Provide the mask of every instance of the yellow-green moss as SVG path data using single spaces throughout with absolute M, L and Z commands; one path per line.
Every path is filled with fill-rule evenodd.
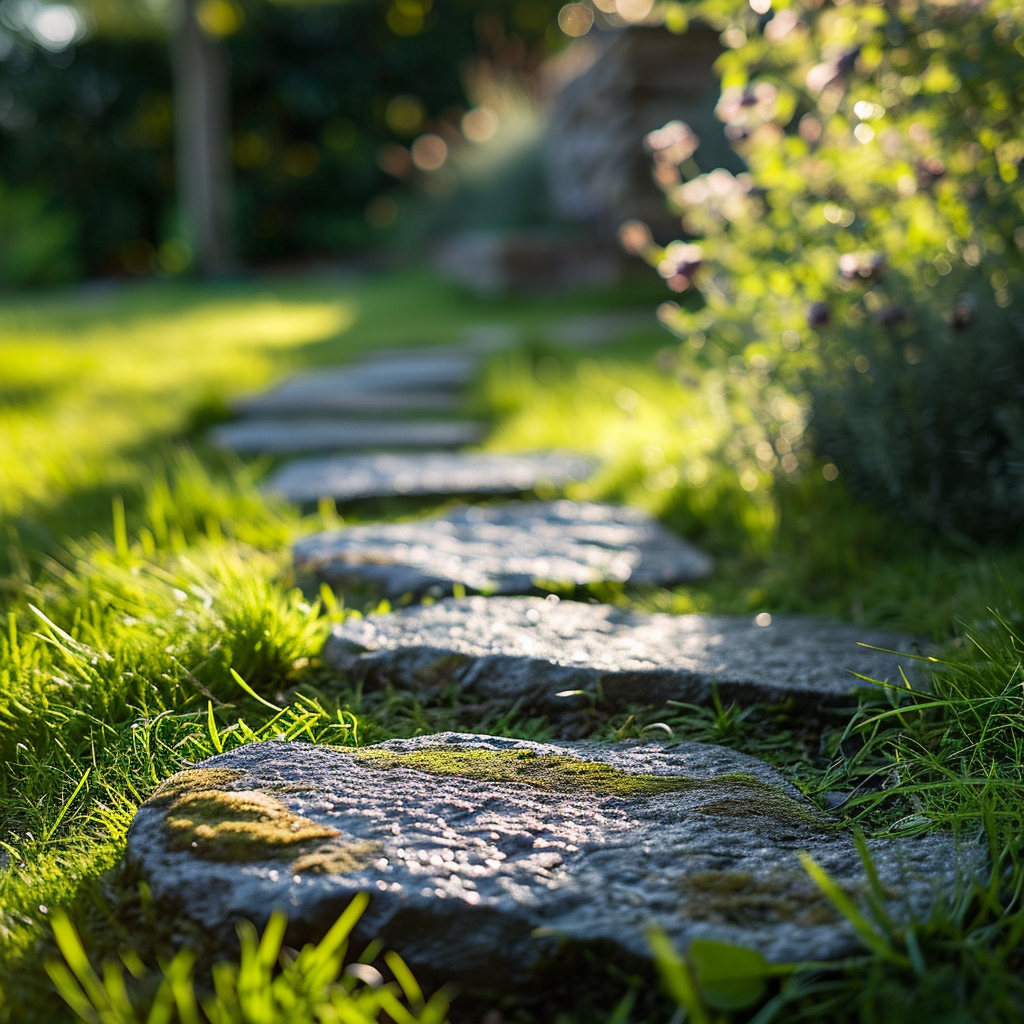
M 245 772 L 235 769 L 193 768 L 181 771 L 165 780 L 150 797 L 147 803 L 167 803 L 184 793 L 208 790 L 219 790 L 244 776 Z
M 294 874 L 348 874 L 366 867 L 373 858 L 381 856 L 384 851 L 383 845 L 376 840 L 353 840 L 341 842 L 336 841 L 301 855 L 291 862 L 290 869 Z
M 828 821 L 812 808 L 802 805 L 779 789 L 745 773 L 724 774 L 708 781 L 685 776 L 629 772 L 604 762 L 586 760 L 568 755 L 539 754 L 529 749 L 491 750 L 452 746 L 418 750 L 401 753 L 377 749 L 365 749 L 356 754 L 362 763 L 381 769 L 406 768 L 424 772 L 501 783 L 517 783 L 543 790 L 567 793 L 588 793 L 608 797 L 643 797 L 675 792 L 700 792 L 716 795 L 724 815 L 764 815 L 822 826 Z
M 169 805 L 164 823 L 172 847 L 193 852 L 207 859 L 219 861 L 247 861 L 294 854 L 296 849 L 312 842 L 339 836 L 338 830 L 324 826 L 293 812 L 272 796 L 253 790 L 233 791 L 204 790 L 180 794 Z
M 791 922 L 804 927 L 833 923 L 839 918 L 831 904 L 806 876 L 795 872 L 783 872 L 770 877 L 758 878 L 746 872 L 734 871 L 705 871 L 689 875 L 679 884 L 686 898 L 686 916 L 694 920 L 743 925 Z

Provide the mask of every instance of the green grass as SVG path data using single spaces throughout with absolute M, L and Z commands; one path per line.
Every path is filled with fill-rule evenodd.
M 798 968 L 764 982 L 759 1021 L 899 1021 L 920 1004 L 936 1020 L 1011 1020 L 1024 1010 L 1020 846 L 1024 814 L 1024 700 L 1021 683 L 1024 545 L 981 546 L 905 527 L 896 516 L 857 505 L 807 457 L 792 474 L 750 454 L 762 442 L 742 374 L 652 328 L 613 346 L 584 353 L 556 348 L 543 333 L 548 319 L 655 299 L 640 290 L 558 300 L 487 301 L 467 298 L 419 274 L 358 281 L 302 280 L 217 287 L 154 286 L 9 299 L 0 308 L 0 524 L 4 529 L 0 597 L 0 1022 L 76 1020 L 43 965 L 63 950 L 72 969 L 86 970 L 66 927 L 58 950 L 50 923 L 64 910 L 94 963 L 121 956 L 135 999 L 158 999 L 160 964 L 173 962 L 174 934 L 119 862 L 133 811 L 163 780 L 190 764 L 235 745 L 278 736 L 354 746 L 451 727 L 552 739 L 551 724 L 460 705 L 450 694 L 427 707 L 405 692 L 352 692 L 317 660 L 332 621 L 354 612 L 328 593 L 315 601 L 293 588 L 287 547 L 302 533 L 338 524 L 340 516 L 329 504 L 311 514 L 264 498 L 256 486 L 266 464 L 234 462 L 206 448 L 201 435 L 232 398 L 293 368 L 333 362 L 379 346 L 446 342 L 476 323 L 512 323 L 525 340 L 517 352 L 494 358 L 466 408 L 494 420 L 489 447 L 513 450 L 559 445 L 598 453 L 604 466 L 594 481 L 571 489 L 573 497 L 621 500 L 648 508 L 716 555 L 719 570 L 707 584 L 638 593 L 596 587 L 595 596 L 636 607 L 672 611 L 804 611 L 904 629 L 941 643 L 948 663 L 928 697 L 899 693 L 843 714 L 790 707 L 643 708 L 591 721 L 598 739 L 698 739 L 730 745 L 775 763 L 814 800 L 830 792 L 851 793 L 839 815 L 869 833 L 945 828 L 988 837 L 996 864 L 988 887 L 962 891 L 913 931 L 869 921 L 879 940 L 865 955 L 829 968 Z M 697 979 L 691 1018 L 746 1020 L 755 1010 L 717 1010 L 695 962 L 680 961 Z M 393 501 L 340 510 L 348 519 L 421 515 L 440 503 Z M 644 981 L 626 1020 L 667 1020 L 670 1006 Z M 802 398 L 779 391 L 768 395 L 778 418 L 805 428 Z M 576 1016 L 604 1020 L 631 981 L 605 964 L 615 995 Z M 508 1017 L 547 1019 L 541 1003 L 506 1006 Z M 178 961 L 168 978 L 209 971 L 202 958 L 195 968 Z M 343 998 L 327 968 L 322 999 Z

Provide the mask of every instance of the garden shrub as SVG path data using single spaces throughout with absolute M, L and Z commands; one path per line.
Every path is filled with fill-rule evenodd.
M 1013 0 L 972 3 L 775 0 L 708 0 L 685 8 L 722 29 L 720 117 L 749 170 L 740 175 L 700 166 L 700 150 L 683 125 L 667 126 L 649 137 L 657 179 L 678 211 L 690 240 L 656 248 L 640 224 L 624 225 L 623 243 L 652 261 L 675 292 L 697 287 L 705 302 L 697 312 L 668 303 L 661 310 L 663 321 L 702 348 L 706 339 L 751 376 L 811 396 L 810 437 L 829 477 L 838 472 L 855 492 L 883 501 L 918 521 L 978 536 L 1024 523 L 1024 258 L 1024 8 Z M 758 454 L 763 468 L 796 475 L 812 460 L 806 440 L 776 433 L 775 450 Z M 761 417 L 772 427 L 771 410 L 762 402 Z

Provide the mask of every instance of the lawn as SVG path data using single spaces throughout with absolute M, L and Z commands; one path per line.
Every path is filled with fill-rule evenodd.
M 808 455 L 784 471 L 773 453 L 751 462 L 760 441 L 741 366 L 679 342 L 654 323 L 614 345 L 586 350 L 559 347 L 544 331 L 551 319 L 659 301 L 645 286 L 560 299 L 486 300 L 467 297 L 420 273 L 363 278 L 253 281 L 217 286 L 153 285 L 8 298 L 0 307 L 0 513 L 6 546 L 0 557 L 0 758 L 4 764 L 0 794 L 0 1021 L 74 1020 L 43 966 L 57 955 L 51 922 L 66 909 L 95 965 L 121 954 L 139 1000 L 151 999 L 177 938 L 119 863 L 134 808 L 170 773 L 230 746 L 276 735 L 351 745 L 454 727 L 544 738 L 552 734 L 544 720 L 482 720 L 466 708 L 422 705 L 399 691 L 363 698 L 317 660 L 332 621 L 374 608 L 349 608 L 328 593 L 315 600 L 293 588 L 287 548 L 300 535 L 342 521 L 333 505 L 305 511 L 263 497 L 257 486 L 267 462 L 241 463 L 207 448 L 202 437 L 235 395 L 254 390 L 294 368 L 338 362 L 369 348 L 449 342 L 474 324 L 508 324 L 520 331 L 521 345 L 492 358 L 465 409 L 494 423 L 485 446 L 510 451 L 569 446 L 601 457 L 599 475 L 568 494 L 642 505 L 716 556 L 719 571 L 706 584 L 636 593 L 601 587 L 600 599 L 665 611 L 810 612 L 908 631 L 929 640 L 951 667 L 935 678 L 934 699 L 902 693 L 848 715 L 801 718 L 792 707 L 643 709 L 595 720 L 598 739 L 673 736 L 722 742 L 776 762 L 812 799 L 861 786 L 840 813 L 868 833 L 956 827 L 965 839 L 986 830 L 996 859 L 989 889 L 951 894 L 949 903 L 911 932 L 869 922 L 865 955 L 827 970 L 800 969 L 775 982 L 759 1020 L 899 1020 L 912 1004 L 942 1020 L 1010 1020 L 1024 1008 L 1019 843 L 1024 804 L 1024 709 L 1020 681 L 1024 543 L 981 544 L 908 527 L 896 515 L 860 505 Z M 346 520 L 423 515 L 439 503 L 391 501 L 341 509 Z M 776 416 L 804 435 L 808 410 L 801 394 L 768 393 Z M 644 989 L 630 1019 L 668 1019 L 670 1001 Z M 577 1019 L 607 1019 L 613 1002 L 577 1008 Z M 506 1013 L 538 1020 L 528 999 Z M 400 1011 L 367 1004 L 362 1020 Z

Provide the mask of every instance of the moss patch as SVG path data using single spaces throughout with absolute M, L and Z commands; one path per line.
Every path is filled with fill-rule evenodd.
M 564 793 L 587 793 L 607 797 L 645 797 L 677 792 L 699 792 L 718 795 L 720 803 L 727 800 L 728 816 L 766 815 L 825 828 L 829 821 L 814 809 L 803 805 L 777 788 L 745 773 L 731 773 L 707 781 L 691 777 L 628 772 L 607 763 L 562 755 L 539 754 L 530 750 L 486 750 L 453 746 L 400 753 L 376 749 L 360 750 L 356 756 L 363 764 L 382 769 L 406 768 L 433 774 L 453 776 L 491 782 L 520 784 L 543 790 Z
M 177 773 L 164 781 L 146 802 L 150 805 L 168 803 L 185 793 L 209 790 L 219 790 L 244 776 L 244 772 L 236 769 L 192 768 Z
M 369 840 L 353 840 L 345 842 L 335 842 L 301 855 L 291 862 L 290 869 L 294 874 L 348 874 L 365 868 L 372 859 L 383 854 L 384 848 L 380 842 Z
M 321 825 L 293 812 L 275 798 L 264 793 L 246 790 L 233 792 L 203 790 L 180 794 L 170 803 L 163 823 L 173 849 L 190 851 L 204 858 L 217 861 L 239 862 L 294 855 L 296 850 L 312 842 L 339 836 L 338 830 Z

